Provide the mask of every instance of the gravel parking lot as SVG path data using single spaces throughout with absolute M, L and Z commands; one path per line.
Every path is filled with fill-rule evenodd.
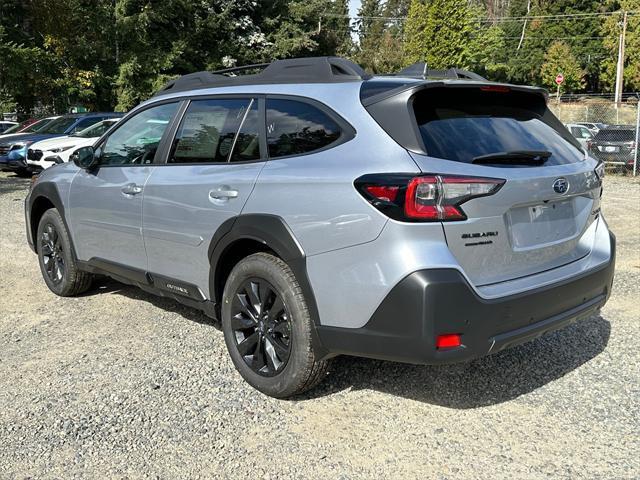
M 617 272 L 613 296 L 601 314 L 525 345 L 471 363 L 444 367 L 421 367 L 350 358 L 338 358 L 327 381 L 302 399 L 281 402 L 261 395 L 242 381 L 227 355 L 221 332 L 201 313 L 109 280 L 100 281 L 93 291 L 79 298 L 59 299 L 49 292 L 41 278 L 36 259 L 25 242 L 23 208 L 28 181 L 0 172 L 0 478 L 419 478 L 640 478 L 639 393 L 640 179 L 607 177 L 603 210 L 618 240 Z

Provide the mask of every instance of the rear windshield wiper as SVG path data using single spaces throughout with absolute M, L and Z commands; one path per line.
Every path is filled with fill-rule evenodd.
M 519 165 L 543 165 L 552 154 L 552 152 L 546 151 L 524 150 L 520 151 L 498 152 L 474 157 L 471 163 L 478 164 L 496 164 Z

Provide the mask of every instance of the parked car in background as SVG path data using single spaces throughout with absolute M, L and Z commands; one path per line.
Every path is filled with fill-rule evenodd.
M 633 125 L 614 125 L 601 130 L 589 142 L 589 153 L 594 157 L 606 163 L 623 165 L 632 170 L 638 146 L 636 136 L 636 127 Z
M 567 124 L 565 125 L 570 132 L 574 138 L 576 138 L 585 150 L 588 149 L 588 141 L 592 139 L 594 135 L 587 127 L 579 124 Z
M 37 142 L 31 145 L 27 152 L 27 168 L 32 172 L 37 172 L 59 163 L 63 163 L 69 161 L 69 156 L 78 148 L 86 146 L 91 146 L 97 140 L 112 126 L 119 121 L 119 118 L 111 118 L 100 122 L 81 131 L 68 136 L 58 137 Z
M 29 173 L 26 162 L 26 158 L 28 147 L 34 143 L 45 139 L 58 137 L 78 132 L 100 121 L 110 118 L 116 118 L 123 115 L 119 113 L 108 112 L 98 113 L 68 114 L 59 117 L 35 132 L 12 135 L 8 137 L 0 138 L 0 168 L 11 170 L 15 171 L 18 175 L 25 175 Z
M 13 127 L 17 125 L 17 122 L 7 121 L 0 121 L 0 134 L 4 132 L 8 129 Z
M 608 125 L 603 123 L 595 122 L 575 122 L 576 125 L 580 125 L 584 126 L 590 130 L 593 134 L 597 133 L 600 130 L 607 127 Z

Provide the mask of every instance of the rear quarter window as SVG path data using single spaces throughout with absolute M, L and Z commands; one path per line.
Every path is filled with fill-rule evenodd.
M 574 163 L 583 159 L 584 155 L 578 147 L 570 142 L 549 120 L 553 119 L 561 126 L 546 106 L 544 99 L 536 94 L 517 92 L 486 92 L 476 88 L 426 89 L 416 94 L 413 104 L 414 113 L 427 155 L 435 157 L 470 164 L 475 157 L 496 153 L 527 150 L 548 151 L 552 154 L 544 165 L 553 165 Z
M 313 105 L 301 101 L 285 99 L 267 99 L 266 112 L 267 139 L 269 156 L 272 158 L 309 153 L 329 146 L 341 138 L 341 127 L 329 115 Z

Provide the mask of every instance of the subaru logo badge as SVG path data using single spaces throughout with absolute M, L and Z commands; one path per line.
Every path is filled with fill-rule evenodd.
M 564 178 L 559 178 L 554 181 L 553 186 L 553 190 L 557 193 L 562 195 L 563 194 L 567 193 L 569 189 L 569 182 Z

